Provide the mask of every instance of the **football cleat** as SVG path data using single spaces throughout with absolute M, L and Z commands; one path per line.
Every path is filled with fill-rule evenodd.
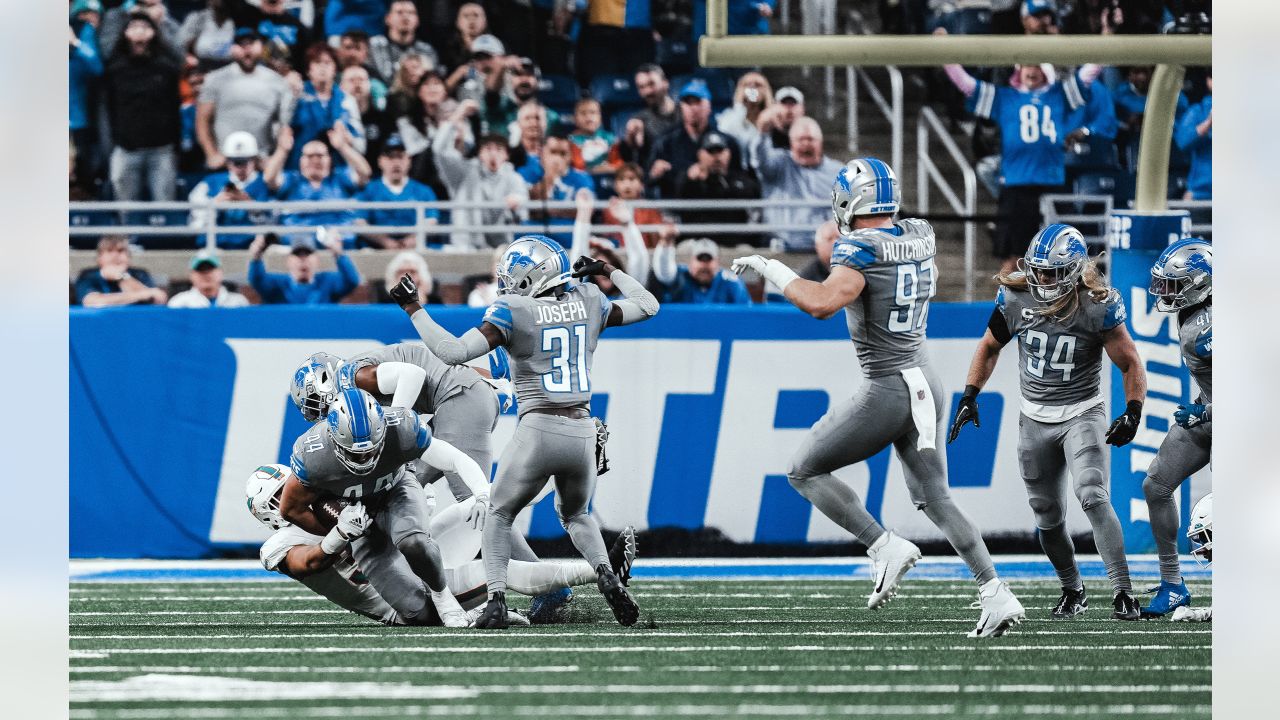
M 1113 618 L 1125 621 L 1135 621 L 1141 618 L 1141 610 L 1136 600 L 1128 593 L 1124 591 L 1116 591 L 1113 597 Z
M 574 596 L 571 588 L 566 587 L 536 596 L 531 601 L 529 611 L 529 621 L 535 624 L 548 624 L 554 622 L 557 612 L 570 602 Z
M 1059 620 L 1072 619 L 1085 613 L 1089 607 L 1085 589 L 1083 584 L 1079 590 L 1063 588 L 1061 597 L 1051 613 L 1052 619 Z
M 635 624 L 639 617 L 639 607 L 622 584 L 618 577 L 606 564 L 602 563 L 596 569 L 598 577 L 597 586 L 599 591 L 610 607 L 617 621 L 624 626 L 630 626 Z
M 867 608 L 877 609 L 883 606 L 896 596 L 902 579 L 908 571 L 922 559 L 922 553 L 916 545 L 896 535 L 891 531 L 886 531 L 887 539 L 879 549 L 868 549 L 868 555 L 872 560 L 873 592 L 868 596 Z
M 638 553 L 638 545 L 634 527 L 626 526 L 613 544 L 609 551 L 609 560 L 612 571 L 617 575 L 622 585 L 629 586 L 632 565 Z
M 972 638 L 998 637 L 1025 619 L 1025 609 L 1009 588 L 1007 584 L 997 578 L 988 582 L 979 588 L 979 602 L 982 609 L 979 621 L 974 630 L 967 635 Z
M 474 622 L 473 628 L 481 629 L 506 629 L 510 623 L 504 592 L 495 592 L 490 594 L 488 601 L 479 617 Z
M 1184 582 L 1172 583 L 1162 581 L 1156 590 L 1155 596 L 1147 606 L 1141 609 L 1141 615 L 1145 618 L 1164 616 L 1179 607 L 1191 605 L 1191 595 Z

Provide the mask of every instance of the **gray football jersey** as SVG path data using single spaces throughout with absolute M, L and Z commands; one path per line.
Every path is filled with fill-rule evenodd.
M 1041 306 L 1028 292 L 1001 286 L 997 292 L 996 305 L 1006 322 L 1011 335 L 1018 340 L 1021 393 L 1026 400 L 1040 405 L 1053 406 L 1071 405 L 1088 400 L 1100 394 L 1101 362 L 1104 342 L 1103 333 L 1124 323 L 1127 314 L 1119 291 L 1111 289 L 1103 302 L 1097 302 L 1081 292 L 1079 308 L 1063 323 L 1034 311 Z
M 366 499 L 385 492 L 400 482 L 414 479 L 414 460 L 419 458 L 431 442 L 430 427 L 413 411 L 405 408 L 391 407 L 384 410 L 387 427 L 383 448 L 375 466 L 367 474 L 356 474 L 344 465 L 338 457 L 325 420 L 319 421 L 295 441 L 290 459 L 291 468 L 303 485 L 321 493 L 354 500 Z
M 1212 385 L 1211 356 L 1212 350 L 1212 306 L 1207 303 L 1179 315 L 1179 330 L 1181 353 L 1190 373 L 1200 391 L 1198 402 L 1211 403 Z
M 559 297 L 547 296 L 536 298 L 514 295 L 502 295 L 487 310 L 483 319 L 499 330 L 510 355 L 513 380 L 520 416 L 533 409 L 552 407 L 557 408 L 587 405 L 591 396 L 590 369 L 595 348 L 613 304 L 593 283 L 574 283 L 568 291 Z
M 344 551 L 331 567 L 298 580 L 307 587 L 340 607 L 386 624 L 400 624 L 398 615 L 373 588 L 352 560 L 348 551 Z M 271 535 L 260 549 L 260 560 L 267 571 L 283 572 L 280 567 L 290 549 L 299 545 L 318 545 L 324 538 L 306 532 L 295 526 L 289 525 Z
M 937 292 L 937 272 L 934 259 L 936 246 L 933 230 L 927 222 L 917 219 L 903 219 L 890 228 L 860 229 L 838 239 L 832 251 L 831 267 L 844 266 L 860 271 L 865 277 L 866 285 L 860 295 L 845 308 L 850 335 L 855 345 L 860 366 L 867 377 L 876 377 L 927 364 L 928 357 L 925 347 L 927 319 L 930 300 Z
M 469 367 L 447 365 L 421 343 L 397 343 L 358 354 L 347 361 L 339 371 L 340 388 L 355 387 L 354 381 L 355 373 L 363 367 L 390 362 L 402 362 L 417 366 L 426 371 L 426 378 L 420 393 L 412 408 L 417 413 L 434 414 L 438 405 L 459 392 L 464 388 L 481 381 L 481 377 Z M 390 406 L 392 398 L 391 394 L 372 393 L 381 406 Z

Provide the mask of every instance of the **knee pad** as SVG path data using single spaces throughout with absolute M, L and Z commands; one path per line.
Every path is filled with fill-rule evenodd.
M 1064 523 L 1064 515 L 1061 503 L 1051 499 L 1040 497 L 1030 497 L 1029 504 L 1036 518 L 1037 526 L 1042 529 L 1052 529 Z
M 1079 479 L 1076 484 L 1076 495 L 1083 509 L 1087 511 L 1109 502 L 1109 491 L 1104 482 L 1104 475 L 1099 469 L 1090 467 L 1082 471 Z

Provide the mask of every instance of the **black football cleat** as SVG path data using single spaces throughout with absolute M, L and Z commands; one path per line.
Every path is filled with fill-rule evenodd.
M 638 546 L 634 527 L 626 526 L 613 544 L 608 553 L 611 568 L 623 586 L 628 586 L 631 578 L 631 569 L 638 552 Z
M 1140 619 L 1141 615 L 1141 610 L 1137 601 L 1126 592 L 1122 591 L 1117 591 L 1113 597 L 1113 618 L 1125 621 L 1135 621 Z
M 1085 589 L 1083 585 L 1079 590 L 1063 588 L 1061 597 L 1053 609 L 1051 615 L 1053 620 L 1065 620 L 1072 619 L 1085 613 L 1089 607 Z
M 496 592 L 490 594 L 488 601 L 479 617 L 475 621 L 474 628 L 479 629 L 505 629 L 509 627 L 508 610 L 504 592 Z
M 602 563 L 596 569 L 598 577 L 597 586 L 599 591 L 610 607 L 617 621 L 624 626 L 634 625 L 638 621 L 639 613 L 639 607 L 622 584 L 618 577 L 607 565 Z

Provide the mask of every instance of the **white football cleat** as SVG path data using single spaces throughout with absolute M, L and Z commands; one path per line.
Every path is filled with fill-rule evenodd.
M 868 609 L 877 609 L 883 606 L 896 596 L 900 582 L 907 572 L 922 559 L 922 553 L 916 545 L 896 535 L 891 531 L 886 531 L 886 541 L 877 549 L 868 549 L 868 555 L 872 560 L 873 592 L 869 595 L 867 605 Z
M 1014 595 L 1006 583 L 996 578 L 983 585 L 979 590 L 979 602 L 982 609 L 979 621 L 975 629 L 967 635 L 972 638 L 983 637 L 998 637 L 1025 619 L 1025 611 L 1021 603 Z
M 431 596 L 445 628 L 466 628 L 474 621 L 457 601 L 450 590 L 447 588 L 440 592 L 432 591 Z

